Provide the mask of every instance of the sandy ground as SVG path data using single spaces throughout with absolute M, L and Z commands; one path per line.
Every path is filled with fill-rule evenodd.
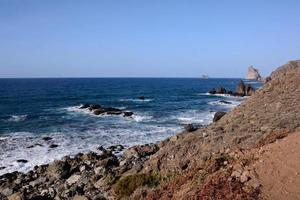
M 267 199 L 278 200 L 296 200 L 300 199 L 300 131 L 290 134 L 285 138 L 277 141 L 277 142 L 267 145 L 262 148 L 263 152 L 260 156 L 258 161 L 255 165 L 255 170 L 259 176 L 260 182 L 262 186 L 262 192 L 263 196 Z

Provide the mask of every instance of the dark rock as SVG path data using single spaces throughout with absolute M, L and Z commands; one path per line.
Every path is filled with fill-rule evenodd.
M 41 138 L 45 141 L 49 141 L 53 139 L 50 137 L 46 137 L 48 136 Z
M 248 83 L 245 87 L 245 94 L 246 96 L 250 96 L 254 94 L 255 93 L 255 89 L 249 84 Z
M 143 100 L 145 100 L 145 97 L 143 96 L 139 96 L 138 99 Z
M 0 167 L 0 170 L 2 170 L 6 168 L 7 167 Z
M 221 103 L 227 104 L 231 104 L 233 103 L 223 100 L 218 101 Z
M 22 163 L 27 163 L 29 161 L 24 159 L 20 159 L 16 161 Z
M 213 120 L 213 122 L 215 122 L 221 119 L 226 113 L 227 112 L 219 111 L 215 113 Z
M 126 112 L 123 113 L 124 118 L 125 117 L 129 117 L 133 115 L 135 113 L 131 112 L 126 111 Z
M 98 104 L 94 104 L 89 107 L 91 110 L 100 109 L 102 107 Z
M 208 92 L 211 94 L 216 94 L 216 91 L 214 87 L 213 89 Z
M 242 96 L 243 96 L 247 95 L 245 93 L 245 89 L 246 87 L 243 81 L 241 80 L 238 84 L 236 89 L 236 93 Z
M 107 111 L 106 114 L 111 115 L 121 115 L 122 113 L 122 111 Z
M 55 148 L 59 146 L 60 145 L 54 144 L 52 144 L 48 147 L 51 148 Z
M 227 92 L 225 88 L 224 87 L 220 87 L 216 89 L 216 94 L 226 94 Z
M 105 110 L 103 109 L 97 109 L 92 112 L 96 115 L 99 115 L 105 113 Z
M 105 108 L 105 111 L 107 112 L 116 111 L 114 112 L 121 111 L 121 110 L 116 108 L 110 107 L 107 108 Z
M 88 104 L 83 104 L 82 107 L 81 105 L 79 109 L 86 109 L 90 107 L 90 105 Z
M 195 125 L 191 124 L 189 124 L 184 127 L 187 132 L 192 132 L 197 130 L 198 129 Z

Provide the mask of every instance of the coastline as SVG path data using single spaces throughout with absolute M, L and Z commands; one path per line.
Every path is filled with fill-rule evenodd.
M 115 156 L 111 150 L 100 148 L 101 154 L 91 152 L 86 154 L 78 154 L 73 158 L 65 157 L 47 165 L 37 166 L 34 170 L 24 174 L 17 172 L 6 174 L 0 177 L 0 192 L 3 199 L 23 198 L 32 199 L 36 198 L 55 199 L 143 199 L 186 199 L 198 197 L 210 199 L 262 199 L 261 185 L 255 169 L 251 167 L 255 159 L 247 153 L 247 149 L 259 150 L 263 146 L 282 138 L 298 129 L 300 125 L 298 104 L 300 96 L 298 85 L 300 72 L 300 61 L 294 61 L 279 69 L 271 75 L 272 80 L 256 91 L 254 95 L 248 98 L 219 120 L 207 126 L 191 132 L 183 132 L 155 144 L 137 145 L 124 150 L 123 156 Z

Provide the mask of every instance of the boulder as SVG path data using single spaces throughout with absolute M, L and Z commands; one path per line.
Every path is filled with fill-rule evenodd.
M 47 170 L 49 176 L 53 177 L 57 179 L 64 179 L 68 177 L 70 172 L 71 167 L 69 163 L 66 161 L 62 161 L 58 160 L 56 161 L 55 161 L 51 164 L 49 166 Z
M 197 130 L 199 128 L 197 127 L 193 124 L 188 124 L 184 127 L 187 132 L 192 132 Z
M 143 96 L 139 96 L 138 99 L 143 100 L 145 100 L 145 97 Z
M 213 122 L 215 122 L 221 119 L 226 113 L 227 112 L 219 111 L 215 113 L 213 120 Z

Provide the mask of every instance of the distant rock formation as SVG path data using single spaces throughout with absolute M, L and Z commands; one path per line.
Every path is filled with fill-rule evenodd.
M 248 69 L 247 76 L 246 74 L 246 79 L 261 81 L 262 81 L 262 78 L 258 70 L 259 69 L 257 69 L 252 66 L 251 65 Z

